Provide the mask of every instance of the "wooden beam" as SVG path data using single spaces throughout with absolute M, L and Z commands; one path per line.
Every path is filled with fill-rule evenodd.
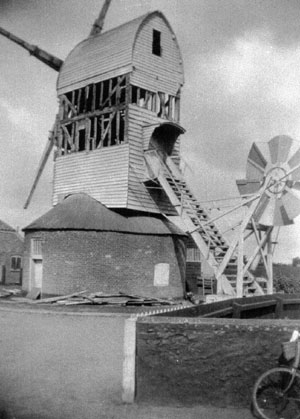
M 126 88 L 125 103 L 125 107 L 124 126 L 124 142 L 126 143 L 128 142 L 128 138 L 129 118 L 129 104 L 132 103 L 132 91 L 130 83 L 130 76 L 128 73 L 126 76 Z
M 244 275 L 245 275 L 247 270 L 251 267 L 255 270 L 255 267 L 251 266 L 259 252 L 262 247 L 264 247 L 268 237 L 268 232 L 266 232 L 265 236 L 261 239 L 259 239 L 257 247 L 256 247 L 248 261 L 244 268 L 243 276 Z M 252 218 L 252 222 L 254 223 L 254 221 Z M 272 227 L 269 227 L 269 229 L 272 229 Z
M 109 79 L 109 86 L 108 99 L 109 107 L 111 108 L 112 105 L 111 100 L 113 92 L 112 89 L 112 79 Z M 114 89 L 113 89 L 114 91 L 116 90 Z
M 91 125 L 91 121 L 90 119 L 86 119 L 85 137 L 85 152 L 90 151 L 90 135 Z
M 259 251 L 261 255 L 266 271 L 268 278 L 269 276 L 269 269 L 264 252 L 264 246 L 261 246 L 259 249 Z M 253 224 L 253 227 L 257 242 L 259 243 L 261 239 L 258 231 L 256 226 L 254 222 Z M 267 239 L 271 233 L 272 230 L 268 232 Z
M 74 140 L 71 136 L 65 125 L 61 125 L 61 127 L 66 135 L 67 142 L 69 143 L 71 150 L 74 150 Z
M 117 111 L 116 114 L 116 144 L 120 144 L 120 137 L 119 139 L 120 133 L 120 111 Z
M 77 116 L 77 110 L 70 100 L 68 99 L 66 95 L 63 95 L 61 96 L 64 101 L 68 104 L 75 116 L 76 114 Z M 66 118 L 64 118 L 60 118 L 63 120 Z M 68 114 L 68 113 L 66 110 L 67 116 Z M 67 118 L 69 119 L 68 117 Z
M 108 107 L 104 109 L 100 110 L 96 110 L 93 112 L 89 112 L 85 114 L 78 115 L 74 117 L 65 120 L 61 120 L 61 124 L 69 124 L 67 123 L 83 120 L 87 118 L 91 118 L 99 116 L 105 114 L 107 114 L 116 110 L 123 110 L 127 107 L 126 106 L 125 104 L 121 104 L 123 105 L 115 106 L 110 108 Z
M 92 86 L 92 107 L 91 111 L 94 112 L 96 108 L 96 86 L 94 83 Z
M 103 94 L 104 86 L 104 82 L 102 82 L 104 81 L 100 82 L 100 89 L 99 104 L 99 108 L 101 108 L 103 104 Z
M 268 272 L 267 291 L 268 294 L 273 294 L 273 261 L 272 242 L 272 234 L 270 233 L 268 238 L 267 247 L 267 258 Z
M 78 111 L 78 113 L 81 113 L 82 111 L 81 107 L 81 103 L 82 89 L 80 88 L 78 93 L 78 97 L 77 99 L 78 103 L 77 107 Z
M 217 281 L 220 278 L 223 273 L 233 254 L 237 246 L 240 236 L 240 231 L 244 231 L 245 230 L 259 203 L 262 195 L 262 192 L 261 195 L 257 194 L 252 198 L 254 202 L 253 202 L 248 210 L 248 214 L 245 217 L 241 225 L 241 229 L 242 230 L 238 231 L 235 238 L 231 243 L 218 269 L 218 271 L 216 277 Z
M 238 298 L 244 297 L 243 296 L 243 276 L 244 256 L 244 232 L 241 228 L 240 233 L 240 235 L 238 245 L 237 269 L 236 294 Z
M 55 134 L 57 129 L 55 125 L 52 132 L 51 131 L 43 154 L 39 164 L 33 184 L 27 199 L 24 206 L 24 209 L 27 209 L 29 205 L 33 195 L 46 164 L 54 145 L 55 138 Z
M 95 21 L 91 30 L 90 35 L 90 36 L 94 36 L 101 33 L 104 25 L 105 18 L 109 8 L 111 1 L 112 0 L 105 0 L 105 1 L 101 9 L 100 13 L 98 17 Z

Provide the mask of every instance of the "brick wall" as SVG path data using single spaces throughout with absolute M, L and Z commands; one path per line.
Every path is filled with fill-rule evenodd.
M 23 258 L 24 245 L 22 240 L 15 232 L 1 231 L 0 234 L 0 282 L 7 284 L 17 284 L 21 283 L 22 271 L 15 271 L 11 270 L 11 256 L 19 256 Z M 2 272 L 5 271 L 5 277 L 3 282 Z
M 223 407 L 230 406 L 250 408 L 251 394 L 254 383 L 261 373 L 272 367 L 277 365 L 277 360 L 281 352 L 281 342 L 288 341 L 293 330 L 300 327 L 300 320 L 243 319 L 239 320 L 231 319 L 205 319 L 148 317 L 137 321 L 137 401 L 149 402 L 153 405 L 194 405 L 199 404 Z
M 134 293 L 149 296 L 181 298 L 184 292 L 183 286 L 184 280 L 184 243 L 182 239 L 169 236 L 138 235 L 110 232 L 60 231 L 28 232 L 25 237 L 24 289 L 29 290 L 30 252 L 30 240 L 35 237 L 40 237 L 43 241 L 42 249 L 43 263 L 43 281 L 42 290 L 43 294 L 65 294 L 83 290 L 93 291 Z M 169 263 L 170 269 L 169 286 L 157 287 L 153 286 L 154 274 L 154 266 L 159 263 Z

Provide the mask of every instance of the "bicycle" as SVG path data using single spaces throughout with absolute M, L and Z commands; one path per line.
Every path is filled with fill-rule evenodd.
M 290 342 L 282 344 L 283 348 L 283 356 L 285 363 L 289 362 L 289 366 L 280 366 L 269 370 L 262 374 L 257 380 L 254 386 L 252 396 L 252 401 L 253 413 L 262 419 L 300 419 L 300 374 L 298 370 L 300 362 L 300 335 L 298 331 L 294 331 Z

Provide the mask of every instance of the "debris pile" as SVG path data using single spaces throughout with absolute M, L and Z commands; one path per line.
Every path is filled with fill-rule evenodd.
M 102 292 L 89 293 L 86 291 L 82 291 L 80 292 L 62 296 L 53 297 L 36 300 L 33 302 L 36 304 L 44 304 L 42 303 L 61 305 L 103 305 L 126 306 L 149 306 L 172 305 L 179 304 L 171 300 L 167 299 L 163 299 L 151 297 L 147 297 L 136 295 L 132 295 L 120 292 L 115 294 L 106 294 Z
M 5 298 L 13 296 L 15 296 L 21 293 L 21 290 L 19 289 L 1 289 L 0 294 L 0 298 Z

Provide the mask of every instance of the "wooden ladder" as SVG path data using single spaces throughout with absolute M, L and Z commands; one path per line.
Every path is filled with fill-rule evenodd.
M 215 224 L 216 223 L 210 221 L 210 217 L 208 213 L 201 205 L 192 192 L 183 178 L 179 169 L 175 164 L 170 157 L 167 157 L 165 163 L 156 150 L 150 150 L 145 152 L 145 159 L 151 171 L 167 195 L 170 201 L 183 221 L 186 227 L 186 231 L 191 235 L 204 258 L 212 269 L 214 274 L 218 279 L 218 293 L 235 296 L 236 274 L 231 274 L 236 272 L 237 260 L 235 254 L 230 258 L 224 271 L 220 273 L 219 268 L 229 248 L 229 245 Z M 250 281 L 245 277 L 245 287 Z

